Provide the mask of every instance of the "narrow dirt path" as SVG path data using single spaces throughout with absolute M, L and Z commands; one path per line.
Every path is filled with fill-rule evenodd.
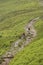
M 5 55 L 2 56 L 2 60 L 3 60 L 0 65 L 9 65 L 9 61 L 10 62 L 13 57 L 14 59 L 15 54 L 16 54 L 21 50 L 32 41 L 32 40 L 37 34 L 36 29 L 35 31 L 33 24 L 40 18 L 38 17 L 30 21 L 30 23 L 28 23 L 25 27 L 25 32 L 21 37 L 21 38 L 14 43 L 12 43 L 12 45 L 9 51 L 7 51 Z

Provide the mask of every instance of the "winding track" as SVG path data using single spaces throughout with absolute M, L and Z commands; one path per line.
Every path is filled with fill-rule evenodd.
M 35 30 L 33 25 L 39 19 L 39 17 L 36 18 L 30 21 L 30 23 L 29 23 L 25 26 L 25 34 L 26 34 L 26 38 L 24 42 L 22 42 L 22 45 L 19 47 L 18 45 L 19 45 L 20 42 L 23 41 L 23 37 L 21 37 L 22 38 L 16 41 L 15 43 L 12 43 L 12 45 L 10 49 L 8 52 L 6 52 L 6 54 L 2 56 L 2 58 L 4 61 L 2 61 L 2 63 L 0 65 L 8 65 L 12 58 L 14 58 L 15 54 L 17 54 L 19 51 L 22 50 L 25 46 L 29 44 L 33 38 L 36 36 L 37 33 L 36 33 L 36 30 Z M 27 29 L 30 28 L 30 30 Z M 30 36 L 28 35 L 30 33 Z M 30 36 L 32 36 L 30 37 Z M 15 48 L 15 49 L 14 49 Z

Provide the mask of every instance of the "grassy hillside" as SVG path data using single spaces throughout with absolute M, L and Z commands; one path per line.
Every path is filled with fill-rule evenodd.
M 24 32 L 24 28 L 27 23 L 32 19 L 36 17 L 40 17 L 39 22 L 38 21 L 35 25 L 35 27 L 38 33 L 38 35 L 34 41 L 31 43 L 33 44 L 31 44 L 25 48 L 21 53 L 20 51 L 20 55 L 19 53 L 15 58 L 14 60 L 13 58 L 13 62 L 9 65 L 14 65 L 12 64 L 17 65 L 17 64 L 20 65 L 18 64 L 22 65 L 26 65 L 24 62 L 26 61 L 26 64 L 28 62 L 28 63 L 27 65 L 29 64 L 29 61 L 30 63 L 32 60 L 33 63 L 33 64 L 37 62 L 36 61 L 39 59 L 39 55 L 38 53 L 41 53 L 40 55 L 42 55 L 40 57 L 43 58 L 42 53 L 42 49 L 41 47 L 43 47 L 43 44 L 42 44 L 43 40 L 43 7 L 40 3 L 40 0 L 0 0 L 0 56 L 6 52 L 6 50 L 8 50 L 13 42 L 15 42 L 18 38 L 19 40 L 19 36 Z M 34 62 L 33 62 L 32 59 L 35 59 Z M 21 57 L 18 59 L 19 55 Z M 40 45 L 41 43 L 42 45 L 40 47 Z M 26 57 L 27 59 L 25 59 L 25 55 Z M 24 58 L 22 61 L 23 56 Z M 37 64 L 35 65 L 38 65 L 38 61 Z M 31 54 L 33 55 L 31 56 L 30 57 Z M 37 55 L 35 56 L 34 54 L 35 54 Z M 33 52 L 38 52 L 36 53 Z M 29 60 L 28 59 L 30 59 L 30 62 Z M 42 61 L 41 63 L 43 64 Z M 27 55 L 28 53 L 29 55 Z M 17 60 L 15 60 L 16 58 Z M 39 48 L 38 46 L 39 45 Z M 34 50 L 35 49 L 37 50 Z M 31 51 L 32 49 L 32 52 Z M 32 58 L 33 57 L 35 58 Z
M 35 40 L 32 41 L 31 44 L 30 44 L 26 47 L 20 52 L 15 56 L 17 57 L 14 57 L 14 58 L 10 64 L 8 65 L 43 65 L 43 22 L 41 18 L 35 25 L 35 27 L 38 33 L 37 38 L 36 36 Z
M 0 55 L 2 55 L 7 49 L 10 48 L 10 46 L 11 46 L 12 42 L 16 41 L 19 37 L 20 34 L 24 32 L 24 29 L 23 29 L 25 25 L 29 20 L 37 16 L 36 14 L 39 12 L 40 12 L 40 8 L 38 9 L 39 6 L 38 6 L 38 2 L 33 0 L 33 1 L 32 0 L 31 1 L 30 0 L 29 1 L 28 0 L 20 0 L 18 1 L 18 0 L 0 0 Z M 41 11 L 43 11 L 43 9 L 41 8 L 42 9 Z M 41 15 L 42 12 L 39 15 Z M 34 11 L 34 10 L 36 10 Z M 36 5 L 37 5 L 37 6 Z M 37 9 L 38 9 L 38 10 Z M 35 15 L 34 14 L 35 14 Z M 34 15 L 34 16 L 33 16 Z

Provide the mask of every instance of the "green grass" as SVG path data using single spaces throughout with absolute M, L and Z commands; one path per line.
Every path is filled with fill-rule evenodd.
M 37 24 L 36 22 L 35 27 L 37 31 L 37 35 L 35 39 L 35 40 L 32 41 L 31 44 L 30 44 L 24 48 L 21 52 L 17 52 L 19 53 L 17 54 L 9 65 L 43 65 L 43 22 L 41 18 L 38 22 L 37 20 Z
M 31 46 L 34 46 L 35 43 L 35 47 L 37 47 L 37 44 L 39 44 L 40 41 L 40 44 L 43 42 L 43 6 L 39 5 L 39 0 L 0 0 L 0 56 L 3 55 L 6 51 L 9 50 L 10 47 L 12 43 L 15 42 L 16 40 L 19 39 L 19 37 L 25 31 L 24 28 L 26 24 L 32 19 L 37 17 L 39 16 L 40 17 L 39 22 L 38 22 L 35 24 L 35 27 L 38 33 L 37 33 L 38 34 L 35 40 L 32 41 L 32 43 L 30 45 L 26 47 L 26 49 L 24 49 L 24 52 L 22 51 L 22 52 L 20 52 L 20 58 L 21 58 L 21 60 L 20 59 L 18 59 L 18 57 L 19 55 L 17 55 L 17 57 L 16 56 L 12 63 L 11 63 L 11 65 L 15 64 L 14 65 L 17 65 L 18 64 L 19 65 L 20 64 L 20 65 L 25 65 L 25 63 L 23 64 L 23 61 L 25 62 L 25 61 L 27 62 L 31 62 L 32 59 L 32 57 L 31 57 L 32 56 L 31 53 L 30 53 L 32 49 L 33 49 L 33 53 L 32 53 L 34 57 L 36 57 L 34 56 L 34 47 L 33 48 L 31 48 Z M 28 54 L 29 51 L 29 55 L 28 56 L 31 55 L 31 56 L 30 56 L 31 58 L 30 59 L 31 59 L 30 61 L 26 61 L 25 59 L 22 61 L 22 59 L 23 58 L 22 55 L 24 55 L 25 54 L 24 58 L 25 58 L 25 56 L 27 56 L 26 53 Z M 39 49 L 39 53 L 41 51 L 41 47 L 39 47 L 40 49 Z M 36 49 L 37 53 L 36 54 L 38 53 L 38 50 Z M 14 60 L 17 58 L 17 61 Z M 36 61 L 34 60 L 34 62 L 33 63 L 35 63 Z M 40 56 L 41 58 L 43 57 L 41 57 L 42 55 Z M 37 64 L 36 65 L 39 63 L 37 62 Z M 20 61 L 20 63 L 18 63 Z M 25 51 L 26 50 L 26 52 Z M 24 53 L 22 54 L 22 53 Z M 28 63 L 28 64 L 30 64 Z M 42 22 L 41 21 L 42 21 Z M 40 32 L 40 33 L 39 33 Z M 43 46 L 43 45 L 42 45 Z M 31 49 L 30 48 L 31 48 Z M 36 59 L 37 60 L 37 59 Z M 15 62 L 14 61 L 15 61 Z M 21 63 L 21 64 L 20 63 Z M 32 65 L 32 64 L 31 64 Z M 35 64 L 34 65 L 35 65 Z
M 39 6 L 38 6 L 39 4 L 38 4 L 38 1 L 35 1 L 33 0 L 33 1 L 30 1 L 30 0 L 28 1 L 28 0 L 20 0 L 18 1 L 18 0 L 0 0 L 0 55 L 2 55 L 4 52 L 9 49 L 12 43 L 11 42 L 15 42 L 24 31 L 24 27 L 29 21 L 30 20 L 35 17 L 34 17 L 39 16 L 37 15 L 37 12 L 39 15 L 42 15 L 43 9 L 41 8 L 42 10 L 40 10 L 40 8 L 38 9 Z M 36 4 L 38 5 L 36 6 Z M 33 9 L 32 9 L 33 8 Z M 38 10 L 37 9 L 38 9 Z M 42 11 L 42 12 L 41 11 Z M 39 12 L 39 13 L 38 13 Z M 40 13 L 41 12 L 41 13 Z M 39 13 L 40 13 L 40 14 Z M 34 15 L 34 16 L 33 16 Z M 36 15 L 36 16 L 35 16 Z

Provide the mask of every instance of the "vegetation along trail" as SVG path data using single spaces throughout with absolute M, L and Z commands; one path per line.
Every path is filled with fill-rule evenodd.
M 32 40 L 37 34 L 36 29 L 35 31 L 33 24 L 40 18 L 38 17 L 36 18 L 35 18 L 32 20 L 30 20 L 30 24 L 29 22 L 25 27 L 25 32 L 23 33 L 22 34 L 18 40 L 14 43 L 12 43 L 12 44 L 9 51 L 6 52 L 6 54 L 4 54 L 1 58 L 2 61 L 0 65 L 8 65 L 12 58 L 14 58 L 15 54 L 16 54 L 21 50 L 32 41 Z

